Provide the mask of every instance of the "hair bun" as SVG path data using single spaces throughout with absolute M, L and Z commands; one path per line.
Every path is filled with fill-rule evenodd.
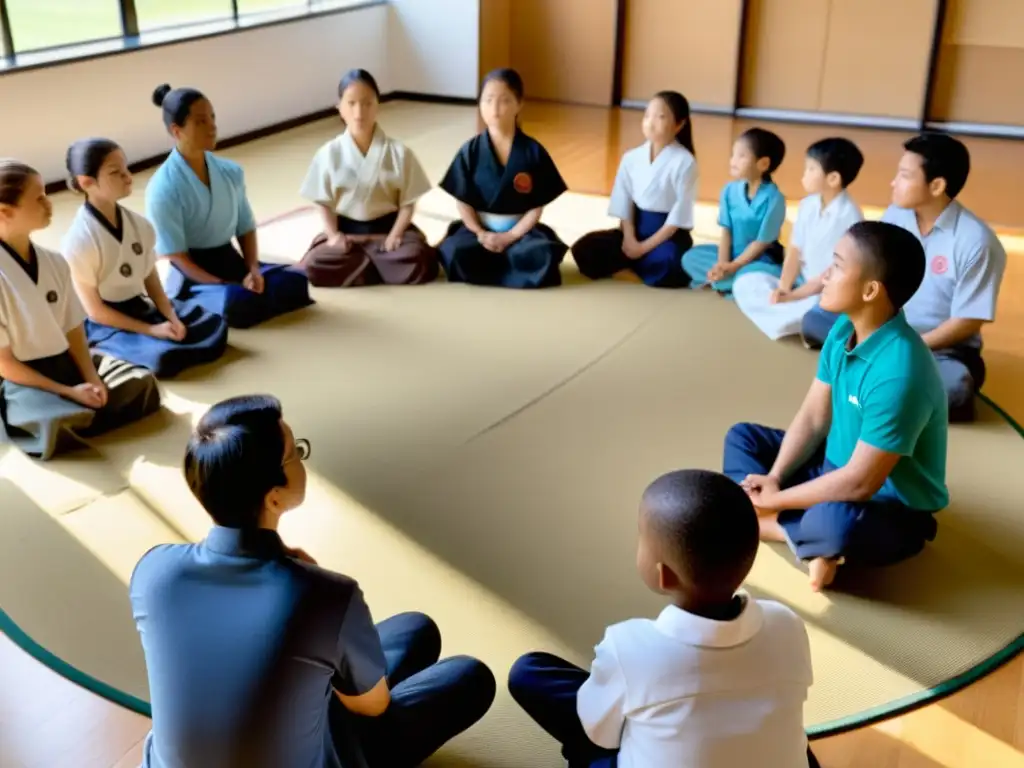
M 152 100 L 155 106 L 162 107 L 165 99 L 172 89 L 169 84 L 162 84 L 153 91 Z

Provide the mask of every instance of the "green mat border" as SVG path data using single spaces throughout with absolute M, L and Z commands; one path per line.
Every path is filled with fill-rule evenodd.
M 0 607 L 0 632 L 4 633 L 13 643 L 45 666 L 68 680 L 89 691 L 122 707 L 148 717 L 152 716 L 151 705 L 145 701 L 122 691 L 80 670 L 46 649 L 25 632 L 4 610 Z
M 1024 631 L 1010 643 L 972 667 L 938 685 L 847 717 L 825 722 L 807 729 L 808 737 L 813 740 L 841 734 L 902 715 L 942 699 L 983 678 L 1014 658 L 1024 649 Z M 85 689 L 119 706 L 147 717 L 153 717 L 150 703 L 122 691 L 80 670 L 54 654 L 34 640 L 0 607 L 0 630 L 25 652 L 58 674 Z M 977 397 L 990 407 L 1024 440 L 1024 427 L 986 395 L 978 392 Z

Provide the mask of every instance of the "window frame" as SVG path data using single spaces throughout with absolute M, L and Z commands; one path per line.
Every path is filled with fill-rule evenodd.
M 329 0 L 304 0 L 301 4 L 260 11 L 239 12 L 239 0 L 230 0 L 231 16 L 225 19 L 187 22 L 144 30 L 139 29 L 136 0 L 105 0 L 119 5 L 122 34 L 118 36 L 83 41 L 71 44 L 19 52 L 15 49 L 6 0 L 0 0 L 0 77 L 10 74 L 121 54 L 141 49 L 147 49 L 289 23 L 387 4 L 390 0 L 361 0 L 343 5 L 335 5 Z

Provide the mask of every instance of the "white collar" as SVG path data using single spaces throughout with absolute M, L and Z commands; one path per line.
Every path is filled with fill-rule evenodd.
M 747 642 L 759 632 L 763 624 L 763 612 L 759 603 L 742 591 L 737 594 L 744 601 L 741 613 L 735 619 L 728 621 L 719 621 L 699 616 L 685 611 L 675 606 L 668 606 L 661 613 L 655 622 L 658 629 L 667 635 L 692 646 L 711 648 L 728 648 L 737 646 Z

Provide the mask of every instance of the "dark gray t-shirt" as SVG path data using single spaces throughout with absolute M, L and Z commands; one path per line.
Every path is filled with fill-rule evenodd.
M 346 696 L 366 693 L 386 675 L 386 665 L 378 634 L 356 581 L 288 557 L 276 532 L 267 530 L 245 531 L 214 526 L 203 543 L 185 545 L 161 545 L 149 551 L 137 565 L 130 583 L 131 604 L 146 658 L 154 724 L 145 746 L 143 768 L 334 768 L 340 764 L 328 727 L 328 707 L 335 688 Z

